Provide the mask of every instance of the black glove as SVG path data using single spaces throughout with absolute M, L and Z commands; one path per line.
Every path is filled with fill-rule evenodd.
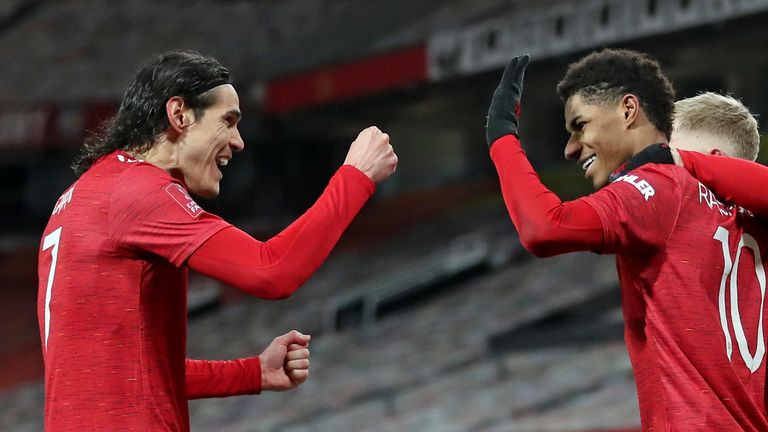
M 511 134 L 518 135 L 518 118 L 520 114 L 520 103 L 522 92 L 525 69 L 530 61 L 528 54 L 512 58 L 504 72 L 499 85 L 494 92 L 489 108 L 486 127 L 486 138 L 489 148 L 498 138 Z
M 609 181 L 611 182 L 633 170 L 638 168 L 648 163 L 667 164 L 675 164 L 670 148 L 668 144 L 655 144 L 647 147 L 635 155 L 625 164 L 609 176 Z

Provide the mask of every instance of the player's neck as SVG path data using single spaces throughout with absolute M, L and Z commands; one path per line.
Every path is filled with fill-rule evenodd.
M 648 146 L 653 144 L 668 143 L 667 136 L 650 123 L 646 124 L 636 128 L 633 132 L 633 137 L 632 141 L 633 149 L 633 154 L 637 154 Z
M 147 150 L 141 153 L 135 153 L 133 156 L 144 161 L 152 164 L 170 172 L 174 167 L 178 165 L 178 156 L 176 153 L 177 147 L 172 145 L 170 142 L 161 138 L 156 142 Z

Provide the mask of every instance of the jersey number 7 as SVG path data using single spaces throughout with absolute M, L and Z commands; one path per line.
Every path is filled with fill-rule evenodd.
M 52 248 L 51 254 L 52 260 L 47 283 L 45 299 L 44 321 L 44 334 L 45 338 L 44 343 L 45 348 L 47 349 L 47 344 L 50 328 L 50 303 L 56 268 L 59 246 L 61 237 L 62 227 L 60 227 L 44 237 L 42 250 L 44 251 Z

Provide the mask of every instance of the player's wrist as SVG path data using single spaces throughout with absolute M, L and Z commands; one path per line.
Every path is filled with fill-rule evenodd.
M 494 159 L 496 154 L 502 152 L 506 152 L 513 149 L 523 149 L 519 139 L 516 135 L 512 134 L 508 134 L 500 137 L 491 144 L 490 151 L 491 159 Z
M 516 118 L 509 118 L 505 119 L 489 117 L 486 132 L 486 140 L 490 148 L 499 140 L 504 137 L 509 135 L 518 136 L 517 126 L 518 122 Z
M 257 363 L 253 369 L 255 371 L 254 382 L 256 384 L 259 386 L 259 392 L 267 391 L 271 390 L 270 384 L 268 380 L 268 371 L 264 370 L 265 366 L 267 362 L 267 359 L 263 358 L 264 354 L 262 354 L 255 358 Z
M 360 186 L 364 191 L 370 195 L 375 192 L 377 185 L 371 177 L 359 168 L 351 164 L 344 164 L 338 169 L 337 174 L 351 180 L 356 184 Z

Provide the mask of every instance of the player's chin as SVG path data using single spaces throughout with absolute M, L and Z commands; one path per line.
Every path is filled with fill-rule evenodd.
M 596 191 L 597 190 L 609 184 L 609 176 L 606 174 L 600 173 L 596 173 L 598 174 L 593 175 L 591 181 L 592 179 L 593 187 Z
M 220 187 L 218 182 L 212 184 L 203 186 L 198 189 L 199 190 L 192 192 L 199 196 L 206 199 L 210 199 L 214 198 L 218 196 L 220 192 Z

